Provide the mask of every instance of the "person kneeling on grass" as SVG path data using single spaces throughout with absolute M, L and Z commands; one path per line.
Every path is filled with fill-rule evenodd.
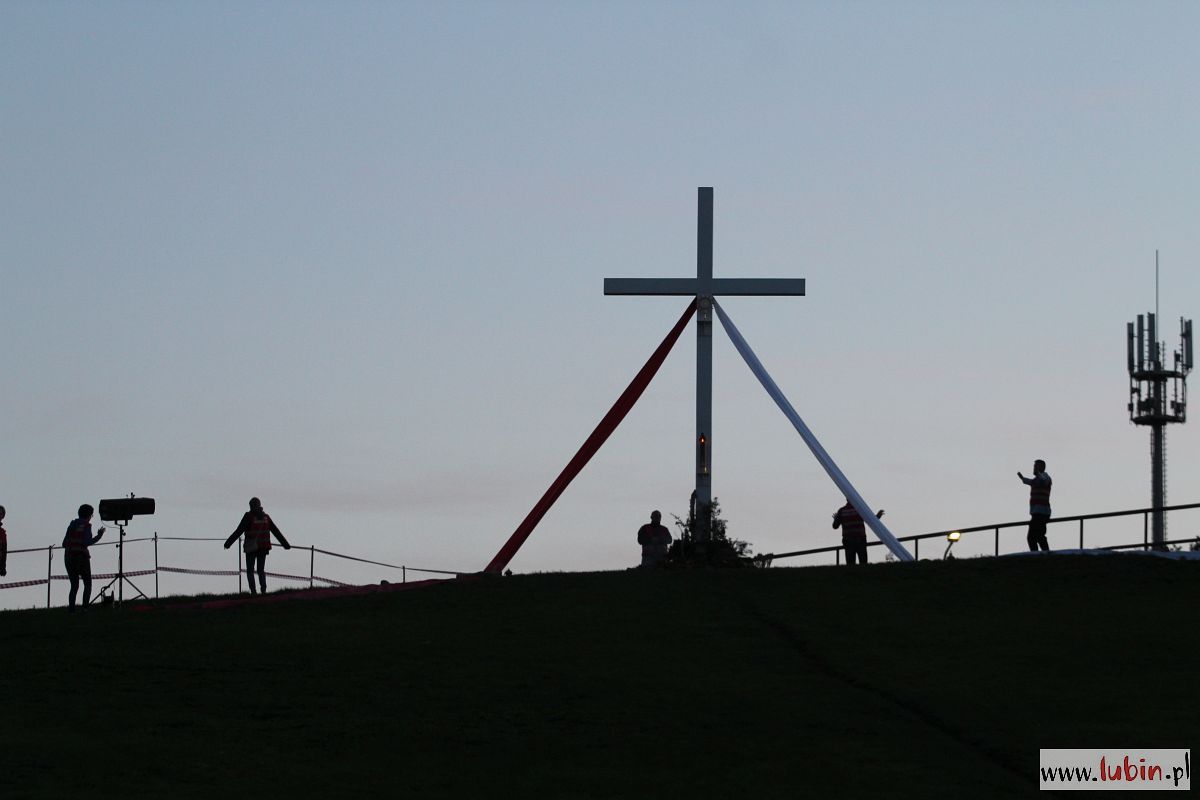
M 271 535 L 274 535 L 285 549 L 292 548 L 270 517 L 263 509 L 260 499 L 254 496 L 249 502 L 250 510 L 244 514 L 237 528 L 224 543 L 224 548 L 229 549 L 239 536 L 244 535 L 244 550 L 246 558 L 246 569 L 250 593 L 256 594 L 254 575 L 256 567 L 261 591 L 264 595 L 266 590 L 265 573 L 265 559 L 271 548 Z

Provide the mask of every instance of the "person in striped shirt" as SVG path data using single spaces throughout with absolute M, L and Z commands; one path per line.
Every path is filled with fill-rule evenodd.
M 1017 473 L 1021 481 L 1030 487 L 1030 497 L 1029 501 L 1030 517 L 1027 540 L 1030 551 L 1049 551 L 1046 534 L 1047 524 L 1051 515 L 1050 497 L 1052 481 L 1046 470 L 1046 463 L 1041 459 L 1034 461 L 1034 477 L 1026 478 L 1021 472 Z
M 864 520 L 847 497 L 845 505 L 834 514 L 832 527 L 836 529 L 841 528 L 843 545 L 846 551 L 847 565 L 863 564 L 868 564 L 867 553 L 867 543 Z M 876 517 L 881 518 L 885 512 L 881 509 L 876 513 Z

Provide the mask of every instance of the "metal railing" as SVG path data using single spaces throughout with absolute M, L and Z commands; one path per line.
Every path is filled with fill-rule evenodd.
M 1091 520 L 1143 515 L 1143 542 L 1105 546 L 1095 549 L 1115 551 L 1133 549 L 1147 550 L 1152 546 L 1149 539 L 1150 517 L 1157 509 L 1151 508 L 1141 508 L 1121 511 L 1051 518 L 1047 526 L 1078 522 L 1079 549 L 1085 549 L 1085 521 Z M 944 541 L 950 533 L 957 532 L 963 535 L 991 530 L 994 535 L 994 555 L 1000 555 L 1000 530 L 1010 528 L 1027 528 L 1030 522 L 1027 520 L 953 529 L 935 532 L 897 537 L 897 541 L 912 543 L 914 558 L 919 559 L 920 541 L 928 539 L 940 539 Z M 761 556 L 768 563 L 778 559 L 834 553 L 836 564 L 841 564 L 842 544 Z M 1165 506 L 1158 510 L 1166 512 L 1200 508 L 1200 503 Z M 1167 540 L 1164 545 L 1183 545 L 1195 542 L 1196 536 L 1183 539 Z M 875 540 L 867 543 L 868 547 L 883 546 L 883 542 Z
M 225 542 L 225 537 L 182 537 L 160 536 L 156 533 L 151 537 L 128 537 L 118 541 L 92 544 L 90 549 L 97 550 L 108 547 L 117 547 L 119 552 L 131 544 L 153 542 L 153 568 L 138 570 L 121 569 L 118 573 L 96 573 L 91 576 L 93 582 L 114 579 L 121 575 L 127 578 L 154 576 L 154 598 L 160 597 L 159 573 L 237 577 L 239 594 L 243 587 L 242 579 L 245 569 L 241 548 L 235 548 L 237 566 L 233 569 L 196 569 L 159 564 L 159 542 Z M 470 573 L 398 565 L 351 556 L 313 546 L 292 545 L 290 549 L 299 551 L 310 550 L 309 576 L 270 572 L 264 572 L 269 577 L 302 583 L 307 582 L 309 588 L 316 588 L 317 583 L 327 586 L 349 586 L 358 585 L 320 576 L 316 571 L 316 557 L 318 553 L 331 557 L 400 571 L 401 583 L 407 583 L 408 573 L 444 575 L 456 577 Z M 8 556 L 45 552 L 47 558 L 45 577 L 16 581 L 0 581 L 0 590 L 46 585 L 46 608 L 52 607 L 52 582 L 68 580 L 68 575 L 54 573 L 54 553 L 64 549 L 60 544 L 43 547 L 8 550 Z M 119 601 L 123 599 L 123 582 L 115 582 L 113 593 Z M 92 597 L 92 602 L 97 602 L 102 598 L 98 595 Z

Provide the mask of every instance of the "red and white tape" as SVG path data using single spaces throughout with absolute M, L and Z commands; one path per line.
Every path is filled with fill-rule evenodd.
M 319 581 L 335 586 L 342 587 L 350 587 L 357 586 L 357 584 L 344 583 L 339 581 L 334 580 L 318 576 L 314 576 L 313 579 Z
M 202 570 L 179 568 L 160 566 L 159 571 L 175 573 L 202 575 L 209 575 L 232 576 L 239 574 L 239 571 L 231 570 Z
M 14 582 L 0 584 L 0 589 L 7 589 L 41 585 L 47 584 L 47 579 L 39 579 L 37 580 Z
M 149 570 L 123 572 L 125 578 L 153 575 L 155 571 L 151 569 Z M 91 575 L 91 580 L 100 580 L 118 578 L 118 573 L 100 573 Z M 69 576 L 65 575 L 52 575 L 53 580 L 69 580 Z

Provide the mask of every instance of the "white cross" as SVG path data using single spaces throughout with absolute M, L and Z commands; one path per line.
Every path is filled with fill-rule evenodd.
M 696 498 L 697 538 L 704 542 L 709 538 L 711 517 L 712 411 L 712 302 L 715 295 L 781 295 L 805 296 L 805 279 L 735 279 L 713 277 L 713 188 L 699 187 L 698 195 L 697 278 L 605 278 L 604 293 L 610 295 L 695 295 L 697 303 L 696 446 Z

